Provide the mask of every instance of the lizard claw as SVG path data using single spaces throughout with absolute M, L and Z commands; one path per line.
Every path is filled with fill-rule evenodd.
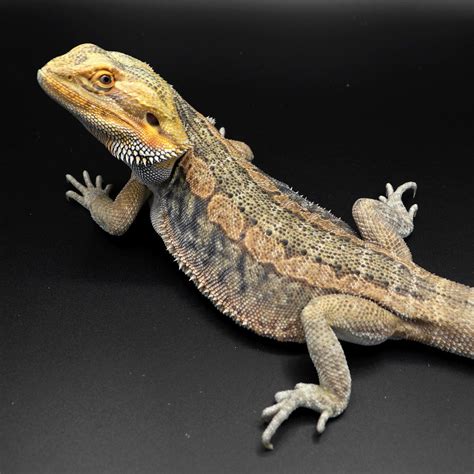
M 276 393 L 274 398 L 277 403 L 282 401 L 290 396 L 293 391 L 294 390 L 286 390 L 284 391 L 280 391 Z
M 413 204 L 409 209 L 408 213 L 411 219 L 413 220 L 417 213 L 418 209 L 418 205 L 417 204 Z
M 379 196 L 378 200 L 387 206 L 387 216 L 390 215 L 390 219 L 396 226 L 401 237 L 406 238 L 413 230 L 413 222 L 418 210 L 418 205 L 414 204 L 407 210 L 402 201 L 402 196 L 407 190 L 412 189 L 413 191 L 413 197 L 415 197 L 417 188 L 417 183 L 409 181 L 394 189 L 390 183 L 386 183 L 386 196 Z
M 83 174 L 83 178 L 85 185 L 78 181 L 71 174 L 66 174 L 66 179 L 77 191 L 69 190 L 66 193 L 66 199 L 73 199 L 84 207 L 90 210 L 91 203 L 99 196 L 108 195 L 113 185 L 109 184 L 102 189 L 103 183 L 102 176 L 98 175 L 95 180 L 95 185 L 92 181 L 88 172 L 84 169 Z
M 413 189 L 413 197 L 415 197 L 417 189 L 417 183 L 409 181 L 403 184 L 394 190 L 394 189 L 390 182 L 386 184 L 386 197 L 380 195 L 379 199 L 382 198 L 386 201 L 389 200 L 395 201 L 396 200 L 401 200 L 403 193 L 409 189 Z
M 391 183 L 386 183 L 386 193 L 387 197 L 390 197 L 394 192 L 393 185 L 392 187 Z

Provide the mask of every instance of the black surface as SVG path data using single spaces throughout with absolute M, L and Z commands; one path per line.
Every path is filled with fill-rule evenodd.
M 36 83 L 36 68 L 81 42 L 94 42 L 107 49 L 123 51 L 151 63 L 198 110 L 218 118 L 230 137 L 243 139 L 253 147 L 258 165 L 351 222 L 351 205 L 359 196 L 377 197 L 386 182 L 418 181 L 420 211 L 409 244 L 419 265 L 451 279 L 472 285 L 473 246 L 472 205 L 474 15 L 469 3 L 447 6 L 424 3 L 409 7 L 343 3 L 338 6 L 246 4 L 176 6 L 153 4 L 124 7 L 111 2 L 99 7 L 58 4 L 2 7 L 1 56 L 2 133 L 0 202 L 2 207 L 1 258 L 0 473 L 311 472 L 473 472 L 473 362 L 416 344 L 393 342 L 369 348 L 344 344 L 353 378 L 353 396 L 346 414 L 329 423 L 323 437 L 315 436 L 316 414 L 302 409 L 292 415 L 275 437 L 275 452 L 265 452 L 260 446 L 260 410 L 272 402 L 273 392 L 316 379 L 304 346 L 279 344 L 253 335 L 221 316 L 180 272 L 149 224 L 146 210 L 123 238 L 109 237 L 95 225 L 84 210 L 64 199 L 66 171 L 78 177 L 84 168 L 119 187 L 127 180 L 127 171 L 67 113 L 45 96 Z

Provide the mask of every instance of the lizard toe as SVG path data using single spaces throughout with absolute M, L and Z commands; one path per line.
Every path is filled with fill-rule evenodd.
M 70 190 L 66 192 L 66 198 L 71 199 L 77 202 L 90 211 L 91 203 L 100 196 L 104 195 L 108 195 L 111 189 L 111 185 L 110 184 L 102 188 L 103 184 L 102 176 L 98 175 L 95 180 L 95 184 L 92 180 L 88 172 L 84 169 L 83 173 L 83 177 L 85 185 L 75 179 L 72 175 L 68 174 L 66 175 L 66 179 L 75 189 L 75 191 Z
M 333 395 L 318 385 L 313 384 L 299 383 L 294 389 L 278 392 L 275 396 L 277 403 L 266 408 L 262 411 L 262 417 L 268 424 L 262 435 L 262 443 L 265 448 L 270 449 L 274 449 L 271 441 L 274 435 L 283 422 L 299 407 L 305 407 L 321 413 L 316 428 L 319 433 L 323 433 L 328 419 L 340 413 L 343 409 L 342 404 L 337 401 Z

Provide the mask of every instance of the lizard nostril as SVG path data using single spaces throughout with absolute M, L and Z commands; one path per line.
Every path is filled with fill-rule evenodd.
M 155 115 L 151 113 L 147 113 L 146 115 L 146 119 L 149 124 L 153 126 L 159 126 L 159 121 Z

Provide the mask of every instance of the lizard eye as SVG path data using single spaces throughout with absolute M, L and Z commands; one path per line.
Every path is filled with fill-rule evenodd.
M 112 81 L 112 79 L 110 75 L 104 74 L 105 75 L 101 75 L 99 79 L 100 82 L 105 85 L 109 85 Z
M 102 70 L 95 73 L 92 79 L 93 84 L 100 89 L 105 90 L 111 89 L 114 85 L 115 81 L 113 74 L 111 72 Z

